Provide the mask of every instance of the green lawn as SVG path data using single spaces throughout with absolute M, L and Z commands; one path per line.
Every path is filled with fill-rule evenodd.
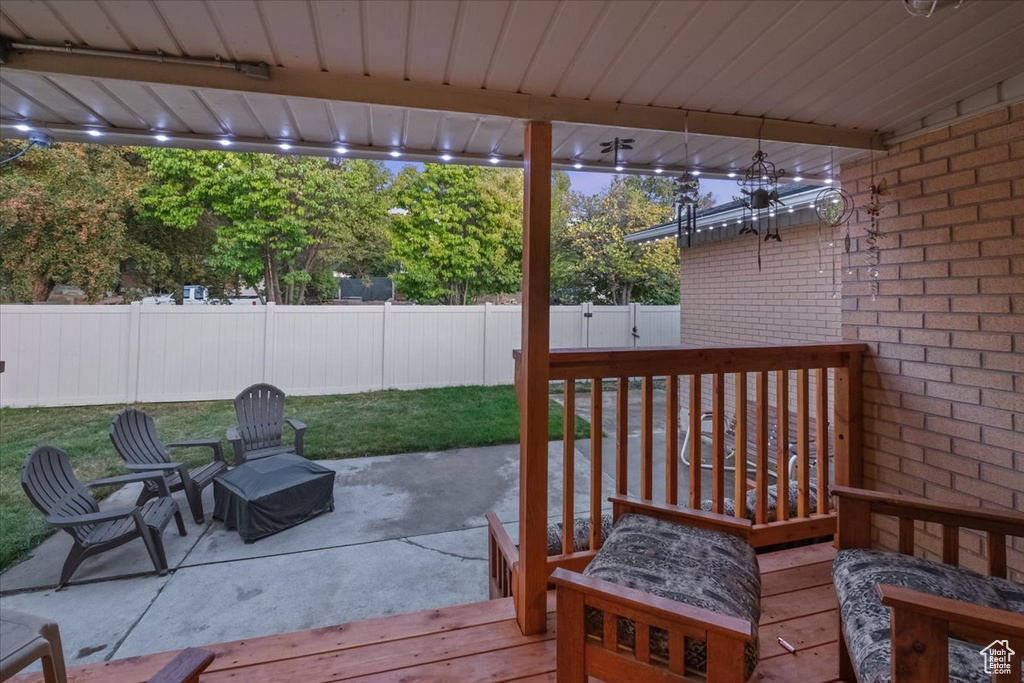
M 519 416 L 517 400 L 512 386 L 462 387 L 310 397 L 288 397 L 285 413 L 308 424 L 305 443 L 306 456 L 312 459 L 332 459 L 513 443 L 519 440 Z M 42 517 L 21 490 L 19 477 L 22 463 L 34 444 L 51 444 L 69 452 L 76 473 L 83 482 L 123 472 L 106 432 L 112 417 L 123 406 L 90 406 L 85 407 L 0 410 L 0 569 L 5 568 L 44 539 L 50 532 Z M 138 407 L 154 417 L 160 437 L 166 442 L 182 439 L 221 436 L 235 423 L 232 401 L 147 404 Z M 174 457 L 186 462 L 198 463 L 209 457 L 209 449 L 175 449 Z M 562 438 L 562 408 L 552 402 L 550 422 L 551 439 Z M 589 424 L 577 417 L 576 435 L 589 437 Z M 230 458 L 230 446 L 224 441 L 225 454 Z M 286 426 L 286 440 L 291 438 Z

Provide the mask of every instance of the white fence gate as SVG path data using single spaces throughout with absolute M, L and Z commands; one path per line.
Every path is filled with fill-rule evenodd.
M 513 380 L 512 351 L 520 347 L 521 306 L 356 306 L 176 307 L 131 305 L 127 306 L 0 306 L 0 357 L 7 367 L 0 377 L 0 407 L 49 406 L 228 399 L 253 382 L 268 381 L 295 395 L 339 394 L 389 388 L 406 389 L 441 386 L 510 384 Z M 551 308 L 551 344 L 553 348 L 671 346 L 680 344 L 680 309 L 675 306 L 594 306 L 588 304 Z

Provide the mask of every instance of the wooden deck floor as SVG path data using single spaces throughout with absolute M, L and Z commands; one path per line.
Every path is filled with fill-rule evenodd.
M 267 683 L 326 683 L 330 681 L 555 681 L 554 598 L 549 595 L 549 632 L 539 636 L 523 637 L 516 626 L 511 599 L 490 601 L 330 627 L 207 646 L 217 654 L 202 683 L 240 682 Z M 830 574 L 834 550 L 828 543 L 760 555 L 763 587 L 762 616 L 760 627 L 761 662 L 752 680 L 818 683 L 833 681 L 837 676 L 837 605 Z M 142 683 L 173 657 L 173 652 L 76 667 L 68 672 L 70 683 Z M 777 644 L 780 636 L 799 650 L 794 656 Z M 23 678 L 18 681 L 42 681 L 40 676 Z

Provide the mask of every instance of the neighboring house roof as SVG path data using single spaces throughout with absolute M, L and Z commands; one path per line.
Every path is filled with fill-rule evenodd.
M 744 208 L 740 201 L 735 200 L 697 213 L 697 232 L 690 241 L 691 246 L 738 236 Z M 817 222 L 818 218 L 812 206 L 816 197 L 824 188 L 819 186 L 802 184 L 789 184 L 780 186 L 779 192 L 780 198 L 784 205 L 776 217 L 780 229 Z M 673 220 L 625 236 L 626 243 L 642 243 L 669 238 L 675 238 L 677 234 L 677 222 Z M 689 246 L 684 239 L 682 248 Z

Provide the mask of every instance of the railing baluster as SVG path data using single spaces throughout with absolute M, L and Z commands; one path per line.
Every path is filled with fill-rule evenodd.
M 776 521 L 785 521 L 790 517 L 789 504 L 789 401 L 788 371 L 776 371 L 776 428 L 777 450 L 776 477 L 777 499 L 777 512 Z
M 637 660 L 643 663 L 650 663 L 650 628 L 648 624 L 643 622 L 637 621 L 635 624 L 635 655 Z
M 674 506 L 678 503 L 679 424 L 678 376 L 669 374 L 666 384 L 666 448 L 665 452 L 666 462 L 666 503 Z
M 943 563 L 955 566 L 959 564 L 959 552 L 960 548 L 959 541 L 959 527 L 947 525 L 943 525 L 942 530 L 942 549 Z
M 798 484 L 797 513 L 801 518 L 810 516 L 810 493 L 809 489 L 810 467 L 810 454 L 809 375 L 807 370 L 801 368 L 797 373 L 797 478 Z
M 914 518 L 899 518 L 898 550 L 902 554 L 913 556 L 915 545 L 915 529 Z
M 760 524 L 768 523 L 768 515 L 769 443 L 768 437 L 769 429 L 768 404 L 769 400 L 768 381 L 768 373 L 764 371 L 759 371 L 756 379 L 757 421 L 757 447 L 756 500 L 755 523 Z
M 596 550 L 601 547 L 602 531 L 601 515 L 603 499 L 602 491 L 603 475 L 602 465 L 603 445 L 603 388 L 601 378 L 593 378 L 591 382 L 591 449 L 590 514 L 590 550 Z
M 735 513 L 737 518 L 745 519 L 747 514 L 746 502 L 748 467 L 748 451 L 747 447 L 748 433 L 748 413 L 747 409 L 748 403 L 747 391 L 748 389 L 747 372 L 736 373 L 735 409 L 735 447 L 734 462 L 735 466 L 734 479 Z
M 829 470 L 829 461 L 828 457 L 829 449 L 829 419 L 828 408 L 829 384 L 826 368 L 819 368 L 815 370 L 816 380 L 816 473 L 817 480 L 816 507 L 818 513 L 828 512 Z
M 1006 579 L 1007 571 L 1006 546 L 1006 536 L 1003 534 L 988 532 L 988 575 Z
M 712 415 L 712 511 L 721 514 L 724 510 L 725 484 L 725 376 L 722 372 L 714 375 Z
M 563 553 L 568 554 L 574 552 L 574 509 L 575 455 L 575 380 L 567 380 L 565 384 L 563 427 L 563 480 L 562 549 Z
M 697 374 L 690 377 L 689 433 L 690 457 L 689 476 L 690 483 L 689 500 L 690 508 L 699 509 L 702 501 L 701 494 L 702 468 L 702 421 L 701 417 L 702 403 L 701 375 Z
M 640 497 L 647 500 L 653 500 L 653 377 L 645 375 L 642 379 L 641 431 Z
M 603 645 L 606 650 L 617 651 L 618 645 L 617 620 L 616 615 L 606 610 L 603 612 Z
M 679 631 L 674 630 L 669 632 L 669 670 L 673 673 L 681 675 L 685 674 L 685 636 Z
M 628 494 L 628 386 L 629 380 L 627 376 L 618 378 L 616 430 L 616 493 L 623 495 Z

